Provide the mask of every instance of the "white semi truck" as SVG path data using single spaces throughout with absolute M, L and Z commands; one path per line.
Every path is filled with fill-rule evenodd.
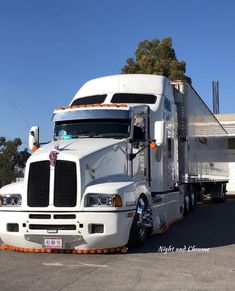
M 144 242 L 148 234 L 153 234 L 165 229 L 172 223 L 180 219 L 194 208 L 197 199 L 201 202 L 205 193 L 210 193 L 213 199 L 225 201 L 228 178 L 227 159 L 227 136 L 226 132 L 193 88 L 187 83 L 180 81 L 172 83 L 165 77 L 153 75 L 115 75 L 88 81 L 76 94 L 69 106 L 57 108 L 53 113 L 54 135 L 52 141 L 43 145 L 39 143 L 39 127 L 32 127 L 29 138 L 30 148 L 36 150 L 28 160 L 23 182 L 10 184 L 0 189 L 0 237 L 5 244 L 16 250 L 41 250 L 45 249 L 80 250 L 97 250 L 119 248 L 127 245 L 138 246 Z

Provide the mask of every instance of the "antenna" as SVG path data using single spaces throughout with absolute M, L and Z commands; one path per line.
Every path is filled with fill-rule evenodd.
M 219 114 L 219 81 L 212 81 L 212 92 L 213 96 L 212 94 L 213 98 L 213 114 Z

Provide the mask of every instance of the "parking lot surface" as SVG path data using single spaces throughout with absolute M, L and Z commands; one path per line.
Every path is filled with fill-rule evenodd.
M 216 204 L 208 203 L 198 206 L 188 217 L 172 226 L 168 232 L 151 237 L 142 248 L 135 251 L 130 251 L 126 254 L 91 255 L 19 253 L 8 251 L 0 251 L 0 290 L 235 290 L 235 199 L 230 199 L 224 204 Z

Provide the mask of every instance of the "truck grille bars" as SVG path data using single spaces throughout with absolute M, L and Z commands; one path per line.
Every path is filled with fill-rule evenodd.
M 77 184 L 76 163 L 68 161 L 57 160 L 55 167 L 54 188 L 54 198 L 53 203 L 55 207 L 72 207 L 76 206 L 77 190 Z M 50 165 L 49 161 L 42 161 L 36 162 L 30 164 L 28 185 L 27 200 L 28 206 L 33 207 L 45 207 L 49 206 L 50 193 Z
M 77 183 L 76 176 L 76 165 L 74 162 L 57 160 L 56 164 L 55 171 L 54 196 L 54 206 L 59 207 L 72 207 L 76 206 Z
M 28 206 L 33 207 L 47 207 L 49 204 L 49 194 L 50 172 L 50 166 L 49 161 L 40 161 L 42 162 L 38 162 L 32 163 L 30 165 L 29 175 L 28 186 L 28 191 L 27 196 L 28 202 Z

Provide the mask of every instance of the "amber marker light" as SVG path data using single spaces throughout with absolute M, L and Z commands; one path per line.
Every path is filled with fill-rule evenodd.
M 157 146 L 155 142 L 151 142 L 150 145 L 149 145 L 151 150 L 157 149 L 156 148 Z
M 121 196 L 120 196 L 116 194 L 112 196 L 112 206 L 115 207 L 122 207 L 123 205 Z
M 18 252 L 33 253 L 56 253 L 75 254 L 100 254 L 119 253 L 123 253 L 123 254 L 127 253 L 128 249 L 127 247 L 108 248 L 102 249 L 54 249 L 34 248 L 28 248 L 16 247 L 8 245 L 3 244 L 1 245 L 0 246 L 0 250 L 9 250 Z
M 64 110 L 66 108 L 64 107 L 57 107 L 55 110 L 57 111 Z
M 33 153 L 34 152 L 40 148 L 39 146 L 33 146 L 32 149 Z

